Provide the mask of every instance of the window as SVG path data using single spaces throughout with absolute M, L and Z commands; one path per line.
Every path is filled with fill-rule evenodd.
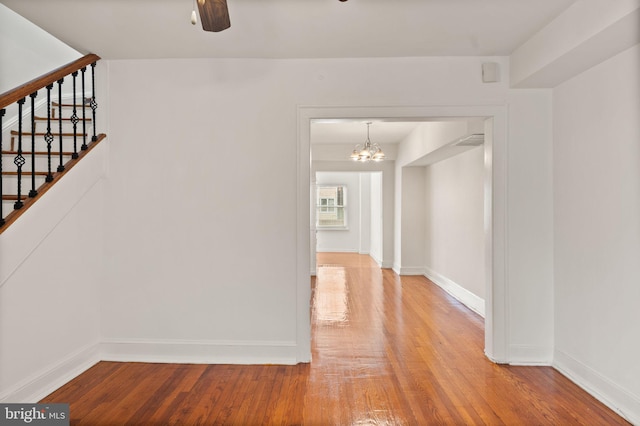
M 324 185 L 317 188 L 317 201 L 316 224 L 317 228 L 343 229 L 347 229 L 346 206 L 346 187 L 343 185 Z

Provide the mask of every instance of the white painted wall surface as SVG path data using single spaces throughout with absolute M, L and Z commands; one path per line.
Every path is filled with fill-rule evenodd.
M 5 92 L 83 56 L 80 52 L 76 51 L 0 3 L 0 94 Z
M 465 121 L 439 121 L 422 123 L 399 144 L 395 172 L 396 177 L 395 188 L 396 195 L 395 216 L 400 219 L 396 221 L 394 228 L 394 270 L 401 274 L 414 274 L 422 275 L 424 271 L 424 227 L 420 228 L 420 232 L 416 233 L 412 229 L 415 225 L 415 221 L 425 217 L 424 202 L 415 203 L 411 197 L 424 193 L 424 184 L 421 176 L 405 166 L 433 153 L 446 145 L 467 134 L 468 127 Z M 405 192 L 410 198 L 406 199 Z M 412 221 L 414 225 L 409 226 Z M 420 199 L 424 199 L 422 194 Z
M 510 329 L 510 357 L 513 363 L 529 364 L 534 359 L 543 364 L 551 363 L 553 355 L 553 305 L 548 302 L 553 300 L 553 224 L 552 169 L 551 153 L 553 140 L 551 122 L 552 99 L 550 90 L 531 90 L 513 91 L 510 97 L 510 116 L 527 117 L 531 127 L 509 126 L 508 172 L 509 176 L 508 196 L 509 200 L 508 215 L 509 276 L 511 280 L 509 317 L 514 325 L 534 319 L 538 325 L 535 329 L 525 330 L 515 327 Z M 510 183 L 517 182 L 517 186 Z
M 102 284 L 104 229 L 103 219 L 104 205 L 103 181 L 107 148 L 107 142 L 103 142 L 70 171 L 33 206 L 0 236 L 0 402 L 35 402 L 99 360 L 100 324 L 99 290 Z
M 382 172 L 371 172 L 371 183 L 370 190 L 371 208 L 370 217 L 371 229 L 370 256 L 380 265 L 382 265 L 383 257 L 383 187 L 383 179 Z
M 359 199 L 360 223 L 359 248 L 358 252 L 361 254 L 369 254 L 371 245 L 371 177 L 370 173 L 359 173 L 359 189 L 360 195 Z
M 425 212 L 424 261 L 425 267 L 464 288 L 483 300 L 485 296 L 484 266 L 484 192 L 483 188 L 484 166 L 484 147 L 480 146 L 451 158 L 426 167 L 424 176 L 425 194 Z
M 488 58 L 406 58 L 402 59 L 291 60 L 122 60 L 109 62 L 110 174 L 107 191 L 106 289 L 103 299 L 105 352 L 112 359 L 151 357 L 157 360 L 185 360 L 184 353 L 194 354 L 192 361 L 221 362 L 297 362 L 299 341 L 296 334 L 299 290 L 296 263 L 298 248 L 296 185 L 298 167 L 308 164 L 308 154 L 297 157 L 297 105 L 392 105 L 505 103 L 508 90 L 506 83 L 484 85 L 480 78 L 481 63 Z M 516 118 L 514 124 L 526 127 L 529 117 Z M 535 323 L 516 326 L 536 327 Z M 496 58 L 504 67 L 506 60 Z
M 401 244 L 402 262 L 400 271 L 396 271 L 403 275 L 424 275 L 424 250 L 426 214 L 425 193 L 425 172 L 424 167 L 402 167 L 402 193 L 401 218 Z
M 555 355 L 554 364 L 616 408 L 622 409 L 633 423 L 640 424 L 640 333 L 640 311 L 637 306 L 640 299 L 640 133 L 640 45 L 635 46 L 554 89 L 554 168 L 554 187 Z
M 329 185 L 345 185 L 347 189 L 347 205 L 346 209 L 348 225 L 348 229 L 340 229 L 324 230 L 318 227 L 317 234 L 317 252 L 350 252 L 359 253 L 361 244 L 362 226 L 367 224 L 362 224 L 362 215 L 361 211 L 362 197 L 366 198 L 366 203 L 368 203 L 369 193 L 363 194 L 360 189 L 360 183 L 361 177 L 360 173 L 354 172 L 318 172 L 316 175 L 316 181 L 318 186 Z

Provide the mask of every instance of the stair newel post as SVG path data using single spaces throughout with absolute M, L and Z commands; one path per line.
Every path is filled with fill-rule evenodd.
M 62 103 L 62 85 L 65 79 L 63 78 L 57 81 L 58 87 L 58 109 L 59 115 L 58 119 L 59 125 L 59 164 L 57 168 L 57 172 L 61 172 L 65 170 L 64 164 L 63 153 L 63 126 Z
M 73 125 L 73 151 L 72 158 L 76 160 L 79 156 L 77 149 L 77 124 L 79 120 L 77 115 L 76 92 L 76 83 L 78 72 L 76 71 L 72 73 L 73 81 L 72 79 L 73 89 L 73 110 L 70 119 Z
M 4 217 L 3 206 L 1 202 L 3 193 L 2 176 L 2 162 L 0 158 L 0 226 L 3 226 L 5 223 Z M 0 152 L 2 151 L 3 139 L 3 134 L 2 130 L 3 126 L 2 122 L 6 112 L 6 111 L 3 107 L 0 111 Z
M 24 205 L 22 201 L 22 168 L 26 161 L 22 154 L 22 140 L 23 116 L 22 118 L 23 107 L 25 100 L 27 99 L 23 98 L 18 101 L 18 147 L 17 154 L 14 160 L 14 163 L 17 167 L 17 200 L 14 205 L 15 210 L 21 209 Z
M 96 62 L 91 63 L 92 90 L 92 95 L 91 99 L 90 104 L 92 111 L 92 125 L 93 131 L 92 142 L 97 141 L 96 128 L 96 110 L 98 106 L 96 101 L 95 90 L 95 72 Z
M 88 148 L 86 141 L 87 137 L 86 130 L 86 111 L 85 88 L 85 77 L 86 67 L 81 68 L 82 78 L 81 82 L 82 90 L 82 113 L 83 143 L 80 150 L 87 150 Z
M 30 94 L 31 102 L 31 189 L 29 193 L 29 197 L 33 198 L 37 195 L 35 175 L 36 166 L 35 165 L 35 153 L 36 149 L 35 144 L 36 131 L 35 110 L 35 99 L 39 92 L 35 92 Z
M 46 178 L 46 182 L 52 182 L 54 178 L 53 179 L 51 160 L 51 146 L 54 138 L 51 132 L 51 91 L 53 88 L 53 84 L 49 84 L 51 85 L 46 86 L 47 90 L 47 131 L 44 137 L 44 139 L 47 145 L 47 155 L 48 173 Z

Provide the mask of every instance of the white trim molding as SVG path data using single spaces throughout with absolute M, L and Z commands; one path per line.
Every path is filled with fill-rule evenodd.
M 101 346 L 102 361 L 173 363 L 206 364 L 268 364 L 293 365 L 299 362 L 296 355 L 298 350 L 296 342 L 290 341 L 213 341 L 191 340 L 160 340 L 138 339 L 104 339 Z
M 420 266 L 409 266 L 405 267 L 403 266 L 399 266 L 393 269 L 398 275 L 415 276 L 424 275 L 425 273 L 425 268 Z
M 78 376 L 100 361 L 99 344 L 97 343 L 85 347 L 71 354 L 59 362 L 39 371 L 34 373 L 10 389 L 4 392 L 0 396 L 0 402 L 5 403 L 33 403 L 38 401 Z
M 590 394 L 634 425 L 640 425 L 640 397 L 621 387 L 595 370 L 567 354 L 562 351 L 555 349 L 554 354 L 553 367 Z
M 508 107 L 503 100 L 488 101 L 483 105 L 433 105 L 395 106 L 391 105 L 365 106 L 297 106 L 298 129 L 297 206 L 297 339 L 301 354 L 307 354 L 310 360 L 309 282 L 310 240 L 310 175 L 311 171 L 310 140 L 311 121 L 315 119 L 332 119 L 362 117 L 373 119 L 379 118 L 422 119 L 429 117 L 485 117 L 491 132 L 491 138 L 485 141 L 485 213 L 487 278 L 485 329 L 485 352 L 488 358 L 499 363 L 508 361 L 508 328 L 507 237 L 507 177 Z M 402 269 L 394 259 L 393 269 L 397 272 Z
M 484 318 L 485 316 L 485 300 L 481 298 L 455 282 L 425 266 L 424 269 L 424 276 L 470 309 Z
M 510 365 L 533 366 L 549 366 L 552 364 L 553 354 L 553 348 L 549 347 L 529 345 L 513 344 L 509 344 L 509 357 L 510 355 L 509 363 Z

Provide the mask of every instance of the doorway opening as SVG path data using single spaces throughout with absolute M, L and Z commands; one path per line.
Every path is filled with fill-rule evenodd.
M 310 342 L 310 322 L 304 311 L 308 312 L 310 291 L 308 278 L 311 259 L 311 231 L 316 235 L 311 219 L 311 185 L 315 175 L 315 163 L 326 159 L 311 156 L 312 141 L 311 132 L 312 123 L 320 121 L 360 120 L 381 120 L 401 122 L 447 122 L 464 120 L 470 117 L 482 118 L 485 124 L 484 167 L 483 183 L 484 187 L 484 234 L 485 256 L 485 355 L 495 362 L 504 362 L 506 358 L 506 333 L 507 327 L 505 269 L 505 246 L 506 164 L 506 108 L 502 106 L 434 106 L 430 107 L 340 107 L 330 108 L 300 107 L 298 111 L 299 146 L 298 191 L 298 227 L 299 233 L 298 270 L 298 301 L 299 305 L 298 330 L 299 351 L 305 352 L 305 342 Z M 383 219 L 383 262 L 397 263 L 397 257 L 402 255 L 402 222 L 402 205 L 397 196 L 402 192 L 402 167 L 397 166 L 407 159 L 397 157 L 394 161 L 387 161 L 383 163 L 387 173 L 383 173 L 383 180 L 391 180 L 391 188 L 394 194 L 390 209 L 385 205 Z M 389 182 L 383 182 L 383 188 L 388 189 Z M 385 152 L 389 157 L 389 152 L 385 147 Z M 397 264 L 402 268 L 402 261 Z
M 311 193 L 312 201 L 311 215 L 312 239 L 310 246 L 311 254 L 311 271 L 314 276 L 317 265 L 315 265 L 316 253 L 337 252 L 367 254 L 381 267 L 383 263 L 383 220 L 382 171 L 323 171 L 317 170 L 312 175 Z

